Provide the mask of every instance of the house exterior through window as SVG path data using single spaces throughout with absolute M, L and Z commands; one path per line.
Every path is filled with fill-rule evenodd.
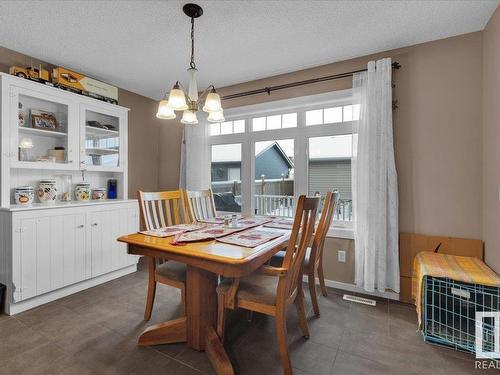
M 227 122 L 209 125 L 211 157 L 211 178 L 217 210 L 225 212 L 242 212 L 248 214 L 293 217 L 296 198 L 301 194 L 325 196 L 328 191 L 339 190 L 340 198 L 334 218 L 334 225 L 349 227 L 353 219 L 352 210 L 351 166 L 352 150 L 352 122 L 359 118 L 359 109 L 351 104 L 351 90 L 344 90 L 335 92 L 225 110 Z

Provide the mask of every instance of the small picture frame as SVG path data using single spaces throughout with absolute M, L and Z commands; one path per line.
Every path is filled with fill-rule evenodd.
M 58 126 L 55 114 L 50 112 L 33 109 L 32 108 L 30 112 L 31 124 L 32 128 L 53 131 L 57 130 Z

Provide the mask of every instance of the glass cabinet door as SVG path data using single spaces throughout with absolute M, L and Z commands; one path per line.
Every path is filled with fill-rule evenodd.
M 24 168 L 67 169 L 78 168 L 75 160 L 78 138 L 76 128 L 76 115 L 75 104 L 68 100 L 20 87 L 11 87 L 11 127 L 12 131 L 11 138 L 11 159 L 13 167 Z
M 89 170 L 116 171 L 123 171 L 123 162 L 122 158 L 123 148 L 123 119 L 120 111 L 113 111 L 113 109 L 105 109 L 86 105 L 81 107 L 81 117 L 84 121 L 82 138 L 83 144 L 81 155 L 81 160 L 82 168 Z

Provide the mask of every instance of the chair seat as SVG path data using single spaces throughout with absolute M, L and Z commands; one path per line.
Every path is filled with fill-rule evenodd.
M 173 261 L 167 261 L 163 263 L 156 266 L 156 275 L 157 275 L 176 281 L 184 283 L 186 282 L 186 266 L 185 264 Z
M 284 260 L 286 253 L 285 251 L 280 251 L 273 255 L 273 256 L 270 261 L 270 264 L 275 267 L 281 267 L 282 264 Z M 306 253 L 304 261 L 304 269 L 307 270 L 309 266 L 310 257 L 311 249 L 312 248 L 308 247 Z
M 276 303 L 276 295 L 279 278 L 275 276 L 271 276 L 259 274 L 252 274 L 248 276 L 241 278 L 236 297 L 238 299 L 244 300 L 252 302 L 274 306 Z M 232 284 L 232 279 L 226 279 L 221 282 L 217 288 L 217 294 L 223 294 L 228 292 Z

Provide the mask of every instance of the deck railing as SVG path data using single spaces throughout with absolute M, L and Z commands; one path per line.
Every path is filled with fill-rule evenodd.
M 294 196 L 276 195 L 255 195 L 255 211 L 256 215 L 267 215 L 274 216 L 293 217 Z
M 292 196 L 276 195 L 255 195 L 255 215 L 276 216 L 293 217 L 294 197 Z M 352 203 L 352 199 L 339 199 L 334 215 L 334 221 L 353 221 Z M 241 195 L 235 197 L 236 202 L 241 203 Z

